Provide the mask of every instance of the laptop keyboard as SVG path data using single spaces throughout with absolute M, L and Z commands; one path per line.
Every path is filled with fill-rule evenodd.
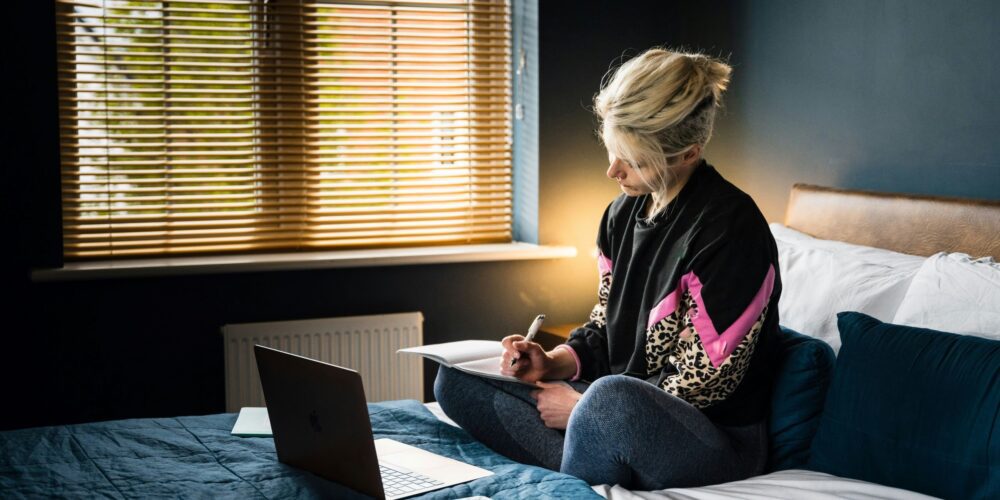
M 380 464 L 380 470 L 384 491 L 386 496 L 401 496 L 435 486 L 440 485 L 444 483 L 416 473 L 406 471 L 402 471 Z

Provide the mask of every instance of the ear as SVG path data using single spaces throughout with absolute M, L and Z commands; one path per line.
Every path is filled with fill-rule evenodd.
M 700 159 L 702 152 L 702 147 L 700 144 L 696 144 L 683 155 L 683 163 L 686 165 L 692 165 Z

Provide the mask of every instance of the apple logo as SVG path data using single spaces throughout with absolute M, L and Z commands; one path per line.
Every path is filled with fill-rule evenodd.
M 319 418 L 316 411 L 313 410 L 309 418 L 310 424 L 315 432 L 322 432 L 322 426 L 320 425 Z

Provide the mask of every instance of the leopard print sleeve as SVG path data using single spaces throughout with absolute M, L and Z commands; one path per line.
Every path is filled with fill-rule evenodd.
M 691 272 L 681 278 L 678 288 L 670 294 L 653 309 L 646 333 L 646 362 L 649 373 L 662 372 L 659 387 L 699 408 L 706 408 L 725 399 L 736 390 L 748 368 L 768 313 L 768 302 L 774 283 L 775 272 L 773 266 L 768 271 L 754 296 L 744 306 L 740 315 L 721 332 L 717 331 L 705 305 L 704 285 L 696 273 Z
M 606 327 L 606 313 L 611 284 L 611 260 L 602 254 L 598 258 L 598 263 L 600 278 L 598 289 L 598 301 L 593 308 L 590 314 L 589 319 L 593 324 L 601 328 Z
M 692 317 L 697 315 L 697 305 L 690 301 L 683 322 L 684 329 L 679 333 L 675 348 L 668 357 L 668 361 L 678 372 L 664 378 L 661 388 L 698 408 L 706 408 L 725 399 L 734 392 L 742 380 L 754 352 L 767 312 L 765 308 L 733 351 L 718 365 L 713 364 L 700 338 Z
M 587 380 L 593 380 L 609 373 L 607 334 L 607 308 L 612 280 L 611 260 L 602 253 L 598 258 L 598 266 L 600 277 L 598 289 L 598 301 L 591 311 L 588 322 L 572 332 L 566 343 L 574 352 L 578 364 L 575 379 L 580 378 Z
M 662 302 L 658 307 L 666 310 L 660 319 L 652 319 L 646 332 L 645 350 L 647 369 L 650 373 L 661 370 L 666 364 L 676 346 L 679 334 L 683 330 L 686 313 L 686 305 L 689 295 L 685 292 L 680 303 L 672 306 L 664 306 Z

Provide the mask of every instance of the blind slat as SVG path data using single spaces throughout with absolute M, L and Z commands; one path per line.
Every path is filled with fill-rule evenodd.
M 137 233 L 143 233 L 169 230 L 173 231 L 216 230 L 239 228 L 251 230 L 275 226 L 288 227 L 300 224 L 310 229 L 323 225 L 330 227 L 348 227 L 365 229 L 374 226 L 385 227 L 413 225 L 432 225 L 451 224 L 458 220 L 491 220 L 493 223 L 510 218 L 511 208 L 509 204 L 494 203 L 489 206 L 471 208 L 459 207 L 442 211 L 394 212 L 383 215 L 379 212 L 351 214 L 317 213 L 313 211 L 288 211 L 279 213 L 229 212 L 222 216 L 212 218 L 197 215 L 183 216 L 179 214 L 166 221 L 141 216 L 95 219 L 76 217 L 67 224 L 67 235 L 79 239 L 94 239 L 99 235 L 114 235 L 111 237 L 135 237 Z
M 359 228 L 346 227 L 342 228 L 317 226 L 304 222 L 296 223 L 292 221 L 284 228 L 255 227 L 194 229 L 188 230 L 181 229 L 127 233 L 117 233 L 109 238 L 108 233 L 90 235 L 85 238 L 66 238 L 72 242 L 76 242 L 82 247 L 103 245 L 106 240 L 112 240 L 118 245 L 136 247 L 167 244 L 190 244 L 195 243 L 210 244 L 222 241 L 233 241 L 240 238 L 252 238 L 253 240 L 274 239 L 330 238 L 337 237 L 343 238 L 376 237 L 382 235 L 409 236 L 437 234 L 444 235 L 458 231 L 504 230 L 505 220 L 498 220 L 489 219 L 478 225 L 470 224 L 474 219 L 455 223 L 443 222 L 424 226 L 400 225 L 371 226 Z
M 152 211 L 159 213 L 169 211 L 190 213 L 220 210 L 258 209 L 263 211 L 272 210 L 294 209 L 302 206 L 297 202 L 281 202 L 284 198 L 279 195 L 274 195 L 270 198 L 278 201 L 264 201 L 251 194 L 234 199 L 229 202 L 219 198 L 208 198 L 209 203 L 201 203 L 188 199 L 179 199 L 167 196 L 130 198 L 126 200 L 115 199 L 115 203 L 128 203 L 128 213 L 146 213 Z M 460 200 L 464 201 L 470 198 L 478 200 L 484 199 L 488 196 L 502 196 L 507 186 L 502 185 L 490 186 L 486 188 L 469 189 L 450 191 L 444 189 L 424 190 L 401 189 L 399 195 L 409 195 L 419 193 L 433 194 L 452 193 L 465 195 Z M 90 200 L 83 198 L 77 198 L 81 203 L 71 209 L 67 219 L 80 220 L 76 214 L 91 214 L 102 209 L 110 212 L 110 201 Z M 324 205 L 321 201 L 309 206 Z M 398 204 L 393 204 L 393 209 L 398 208 Z M 374 194 L 370 191 L 362 194 Z M 98 215 L 85 217 L 102 217 Z

